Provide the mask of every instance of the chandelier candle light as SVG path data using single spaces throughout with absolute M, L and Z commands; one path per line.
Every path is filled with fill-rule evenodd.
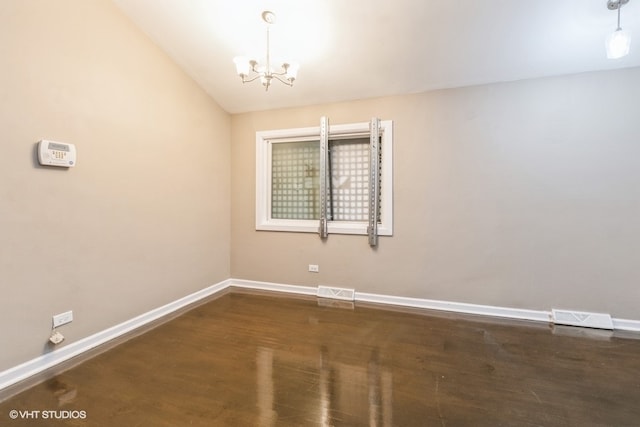
M 627 32 L 623 31 L 620 22 L 621 9 L 623 5 L 627 4 L 629 0 L 607 0 L 607 8 L 610 10 L 617 10 L 617 29 L 607 38 L 606 43 L 607 57 L 610 59 L 616 59 L 621 58 L 629 54 L 630 44 L 631 41 L 630 36 Z
M 298 63 L 283 63 L 280 67 L 280 71 L 274 71 L 271 66 L 270 59 L 270 50 L 269 27 L 275 23 L 275 14 L 270 11 L 264 11 L 261 16 L 263 21 L 267 24 L 266 35 L 266 64 L 261 65 L 255 60 L 250 60 L 245 57 L 235 57 L 233 60 L 236 66 L 237 73 L 241 78 L 243 83 L 251 82 L 259 79 L 267 92 L 271 83 L 274 78 L 282 83 L 289 86 L 293 86 L 293 82 L 295 81 L 299 67 Z

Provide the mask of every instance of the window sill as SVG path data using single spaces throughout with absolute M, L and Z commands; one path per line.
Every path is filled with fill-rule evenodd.
M 319 220 L 272 220 L 261 222 L 256 224 L 256 230 L 261 231 L 299 232 L 306 233 L 318 233 L 319 225 Z M 368 224 L 360 222 L 354 222 L 343 221 L 339 222 L 329 222 L 328 227 L 329 234 L 367 235 L 367 228 Z M 378 224 L 378 235 L 385 236 L 391 236 L 393 231 L 381 224 Z

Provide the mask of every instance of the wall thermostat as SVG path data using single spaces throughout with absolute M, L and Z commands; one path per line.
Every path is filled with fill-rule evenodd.
M 38 159 L 40 164 L 47 166 L 70 167 L 74 167 L 76 164 L 76 150 L 73 144 L 66 143 L 47 140 L 41 140 L 38 144 Z

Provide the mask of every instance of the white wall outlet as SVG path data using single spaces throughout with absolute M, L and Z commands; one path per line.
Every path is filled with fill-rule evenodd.
M 53 328 L 55 328 L 73 321 L 73 313 L 72 311 L 69 311 L 59 314 L 53 316 Z
M 311 272 L 318 273 L 319 271 L 319 267 L 318 265 L 310 264 L 308 266 L 308 271 Z

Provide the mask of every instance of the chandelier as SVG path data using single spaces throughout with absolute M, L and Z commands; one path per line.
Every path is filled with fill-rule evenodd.
M 269 27 L 275 23 L 275 14 L 270 11 L 263 11 L 261 15 L 263 21 L 267 24 L 266 33 L 266 63 L 262 65 L 255 60 L 244 57 L 235 57 L 233 60 L 236 66 L 237 73 L 241 78 L 243 83 L 247 83 L 259 79 L 267 92 L 273 79 L 277 80 L 286 85 L 292 86 L 296 78 L 299 67 L 298 63 L 284 63 L 280 65 L 280 69 L 273 69 L 270 60 L 270 50 Z
M 628 32 L 623 31 L 620 22 L 621 9 L 623 5 L 627 4 L 630 0 L 607 0 L 607 8 L 610 10 L 617 10 L 617 29 L 606 39 L 606 45 L 607 57 L 610 59 L 616 59 L 621 58 L 629 54 L 631 39 Z

